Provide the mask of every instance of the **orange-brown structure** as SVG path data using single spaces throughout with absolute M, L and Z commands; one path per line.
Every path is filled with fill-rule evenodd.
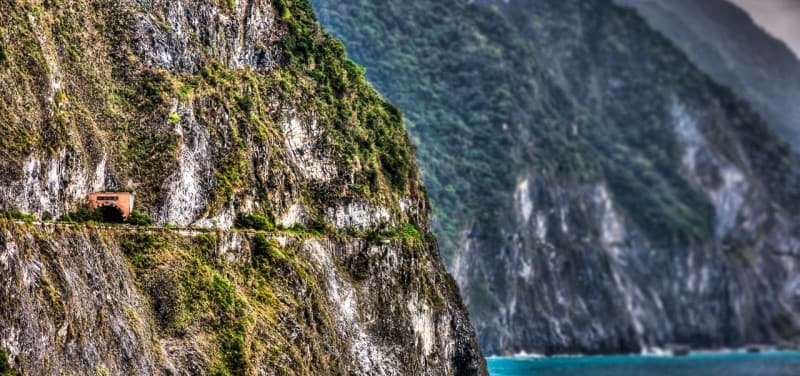
M 134 199 L 134 194 L 127 192 L 95 192 L 89 194 L 89 209 L 93 210 L 99 207 L 109 206 L 114 207 L 122 213 L 123 220 L 127 220 L 130 213 L 133 209 Z

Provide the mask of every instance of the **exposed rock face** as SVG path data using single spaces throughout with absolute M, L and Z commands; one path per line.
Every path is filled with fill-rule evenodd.
M 211 148 L 208 132 L 203 125 L 199 124 L 195 116 L 193 105 L 186 107 L 179 104 L 173 112 L 179 115 L 182 120 L 176 124 L 174 132 L 182 139 L 178 149 L 177 166 L 167 180 L 167 191 L 172 193 L 164 201 L 160 209 L 159 220 L 164 223 L 187 225 L 193 223 L 196 218 L 202 216 L 204 208 L 208 203 L 208 197 L 207 192 L 211 191 L 214 180 L 212 161 L 208 158 Z M 224 225 L 230 226 L 232 219 L 224 220 Z
M 199 375 L 222 369 L 239 374 L 294 373 L 388 375 L 419 374 L 480 374 L 484 368 L 466 314 L 458 299 L 456 285 L 440 266 L 434 250 L 421 243 L 410 246 L 401 242 L 372 242 L 356 239 L 334 241 L 324 238 L 277 237 L 270 240 L 270 254 L 263 256 L 259 236 L 233 232 L 207 233 L 192 231 L 85 229 L 62 225 L 37 226 L 2 223 L 0 265 L 3 274 L 0 345 L 8 351 L 13 366 L 30 374 L 97 373 L 150 375 L 157 374 Z
M 618 4 L 636 8 L 652 26 L 669 38 L 689 56 L 692 61 L 716 80 L 730 87 L 749 102 L 767 121 L 775 133 L 783 137 L 797 149 L 800 147 L 800 109 L 796 104 L 800 98 L 800 60 L 784 43 L 770 35 L 753 21 L 747 13 L 726 0 L 710 0 L 700 1 L 684 0 L 666 1 L 640 0 L 613 0 Z
M 437 235 L 446 240 L 443 251 L 461 289 L 485 354 L 638 352 L 675 343 L 705 348 L 797 341 L 800 336 L 800 293 L 797 289 L 800 159 L 747 105 L 696 68 L 680 51 L 631 10 L 613 5 L 611 1 L 548 0 L 397 2 L 315 0 L 323 24 L 346 41 L 356 61 L 365 65 L 378 90 L 407 110 L 434 210 Z M 463 150 L 448 145 L 466 145 Z
M 279 30 L 272 2 L 247 0 L 230 2 L 224 5 L 216 2 L 166 1 L 132 1 L 138 52 L 144 63 L 149 66 L 175 71 L 193 72 L 202 68 L 202 58 L 210 57 L 230 68 L 250 68 L 260 70 L 267 70 L 275 66 L 281 50 L 275 45 L 279 38 Z
M 158 224 L 193 226 L 194 230 L 95 228 L 71 225 L 0 223 L 0 350 L 8 353 L 13 367 L 29 374 L 279 374 L 486 374 L 485 365 L 455 285 L 442 266 L 434 238 L 429 233 L 427 199 L 420 186 L 413 154 L 399 111 L 364 82 L 363 70 L 346 58 L 342 44 L 322 32 L 305 1 L 0 1 L 0 153 L 0 209 L 56 217 L 80 208 L 91 191 L 127 188 L 136 190 L 136 209 L 151 215 Z M 230 230 L 237 216 L 258 215 L 266 223 L 286 226 L 272 232 Z

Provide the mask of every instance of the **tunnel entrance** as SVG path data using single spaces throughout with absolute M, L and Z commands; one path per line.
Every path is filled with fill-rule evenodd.
M 99 206 L 95 209 L 99 215 L 102 222 L 109 223 L 124 223 L 125 219 L 124 215 L 121 209 L 113 205 L 102 205 L 104 206 Z

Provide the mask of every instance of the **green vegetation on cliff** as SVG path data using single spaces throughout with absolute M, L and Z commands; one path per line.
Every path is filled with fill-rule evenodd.
M 324 295 L 309 274 L 310 267 L 297 259 L 292 248 L 281 248 L 276 241 L 260 235 L 247 239 L 253 260 L 244 260 L 240 266 L 219 262 L 219 255 L 214 254 L 218 248 L 219 235 L 212 233 L 203 234 L 192 240 L 166 234 L 131 234 L 122 244 L 123 250 L 134 266 L 137 280 L 142 290 L 149 293 L 161 332 L 168 336 L 181 337 L 200 331 L 202 340 L 215 344 L 215 348 L 208 349 L 212 357 L 211 374 L 224 375 L 248 374 L 254 372 L 254 358 L 261 363 L 279 365 L 288 369 L 317 373 L 334 366 L 333 359 L 326 355 L 322 344 L 333 345 L 332 325 L 328 308 L 320 301 Z M 307 322 L 299 323 L 300 333 L 294 331 L 295 339 L 311 345 L 310 359 L 289 341 L 288 328 L 280 324 L 281 316 L 306 308 L 315 315 L 304 317 Z M 304 291 L 304 300 L 297 300 L 296 291 Z
M 283 82 L 285 88 L 300 88 L 300 93 L 290 91 L 289 95 L 316 98 L 312 101 L 304 101 L 301 106 L 314 106 L 314 110 L 320 114 L 320 122 L 331 127 L 335 144 L 348 169 L 361 169 L 353 185 L 365 193 L 378 193 L 383 180 L 400 193 L 416 188 L 417 180 L 413 150 L 403 126 L 402 115 L 396 107 L 380 97 L 365 80 L 363 69 L 347 58 L 344 46 L 341 42 L 322 32 L 317 24 L 310 6 L 306 1 L 293 1 L 277 0 L 276 5 L 282 21 L 286 24 L 287 35 L 280 41 L 288 63 L 285 69 L 292 73 L 290 82 Z M 302 77 L 309 77 L 314 84 L 310 85 Z
M 0 349 L 0 376 L 20 376 L 21 374 L 12 369 L 9 363 L 8 354 L 4 349 Z M 2 52 L 1 48 L 0 52 Z

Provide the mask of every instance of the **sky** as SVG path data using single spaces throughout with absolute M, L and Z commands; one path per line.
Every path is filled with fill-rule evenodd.
M 782 40 L 800 57 L 800 0 L 729 0 L 747 11 L 755 21 L 758 24 L 774 36 Z

